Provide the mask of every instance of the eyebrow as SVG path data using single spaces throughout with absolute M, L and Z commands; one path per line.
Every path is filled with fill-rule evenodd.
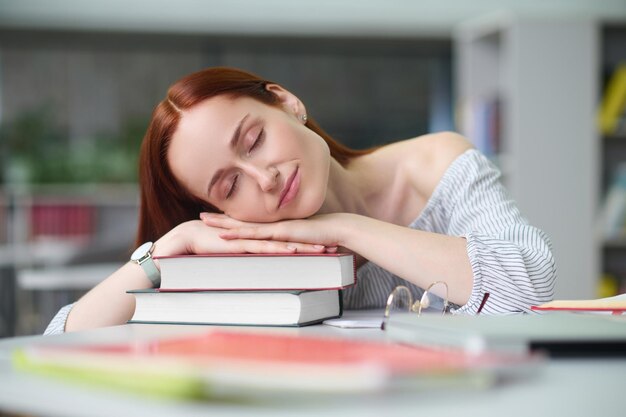
M 229 146 L 231 150 L 236 149 L 241 136 L 241 132 L 244 124 L 246 120 L 249 116 L 249 112 L 239 121 L 231 138 L 229 142 Z M 207 188 L 207 197 L 209 197 L 213 187 L 219 180 L 224 173 L 224 169 L 218 169 L 213 176 Z

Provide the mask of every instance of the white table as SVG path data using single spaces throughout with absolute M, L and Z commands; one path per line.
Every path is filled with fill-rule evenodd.
M 51 380 L 14 372 L 10 363 L 10 353 L 16 347 L 45 342 L 67 344 L 145 340 L 170 335 L 199 333 L 208 330 L 205 326 L 142 325 L 133 324 L 47 337 L 33 336 L 0 340 L 0 411 L 32 415 L 109 417 L 114 416 L 152 417 L 191 416 L 315 416 L 431 416 L 435 417 L 454 416 L 586 416 L 626 416 L 626 359 L 560 360 L 548 362 L 541 372 L 528 379 L 505 381 L 488 389 L 452 388 L 418 392 L 348 397 L 325 397 L 323 401 L 313 398 L 284 398 L 263 404 L 252 405 L 211 402 L 174 402 L 154 400 L 123 393 L 101 390 L 92 390 Z M 375 329 L 343 329 L 322 325 L 300 328 L 275 328 L 266 330 L 307 335 L 313 334 L 336 335 L 346 337 L 379 339 L 384 337 L 383 332 Z

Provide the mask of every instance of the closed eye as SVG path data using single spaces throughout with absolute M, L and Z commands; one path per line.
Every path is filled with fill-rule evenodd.
M 261 129 L 257 137 L 248 151 L 248 155 L 249 155 L 257 148 L 262 144 L 265 138 L 265 133 L 264 129 Z
M 239 176 L 239 174 L 238 174 L 234 176 L 234 177 L 229 190 L 225 198 L 228 199 L 234 194 L 237 188 Z

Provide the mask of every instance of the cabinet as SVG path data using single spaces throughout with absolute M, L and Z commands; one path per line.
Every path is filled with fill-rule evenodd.
M 591 20 L 541 19 L 499 13 L 463 23 L 454 32 L 455 61 L 455 82 L 459 129 L 494 158 L 503 173 L 503 182 L 527 219 L 550 235 L 559 273 L 554 294 L 558 298 L 588 298 L 594 296 L 600 269 L 600 239 L 596 231 L 599 194 L 599 139 L 595 126 L 595 114 L 598 91 L 597 62 L 599 37 L 596 22 Z

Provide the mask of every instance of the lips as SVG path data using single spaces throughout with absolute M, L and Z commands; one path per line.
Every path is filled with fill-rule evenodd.
M 299 172 L 299 168 L 296 168 L 289 178 L 288 178 L 280 195 L 279 201 L 278 208 L 282 208 L 290 202 L 296 196 L 299 189 L 300 179 Z

